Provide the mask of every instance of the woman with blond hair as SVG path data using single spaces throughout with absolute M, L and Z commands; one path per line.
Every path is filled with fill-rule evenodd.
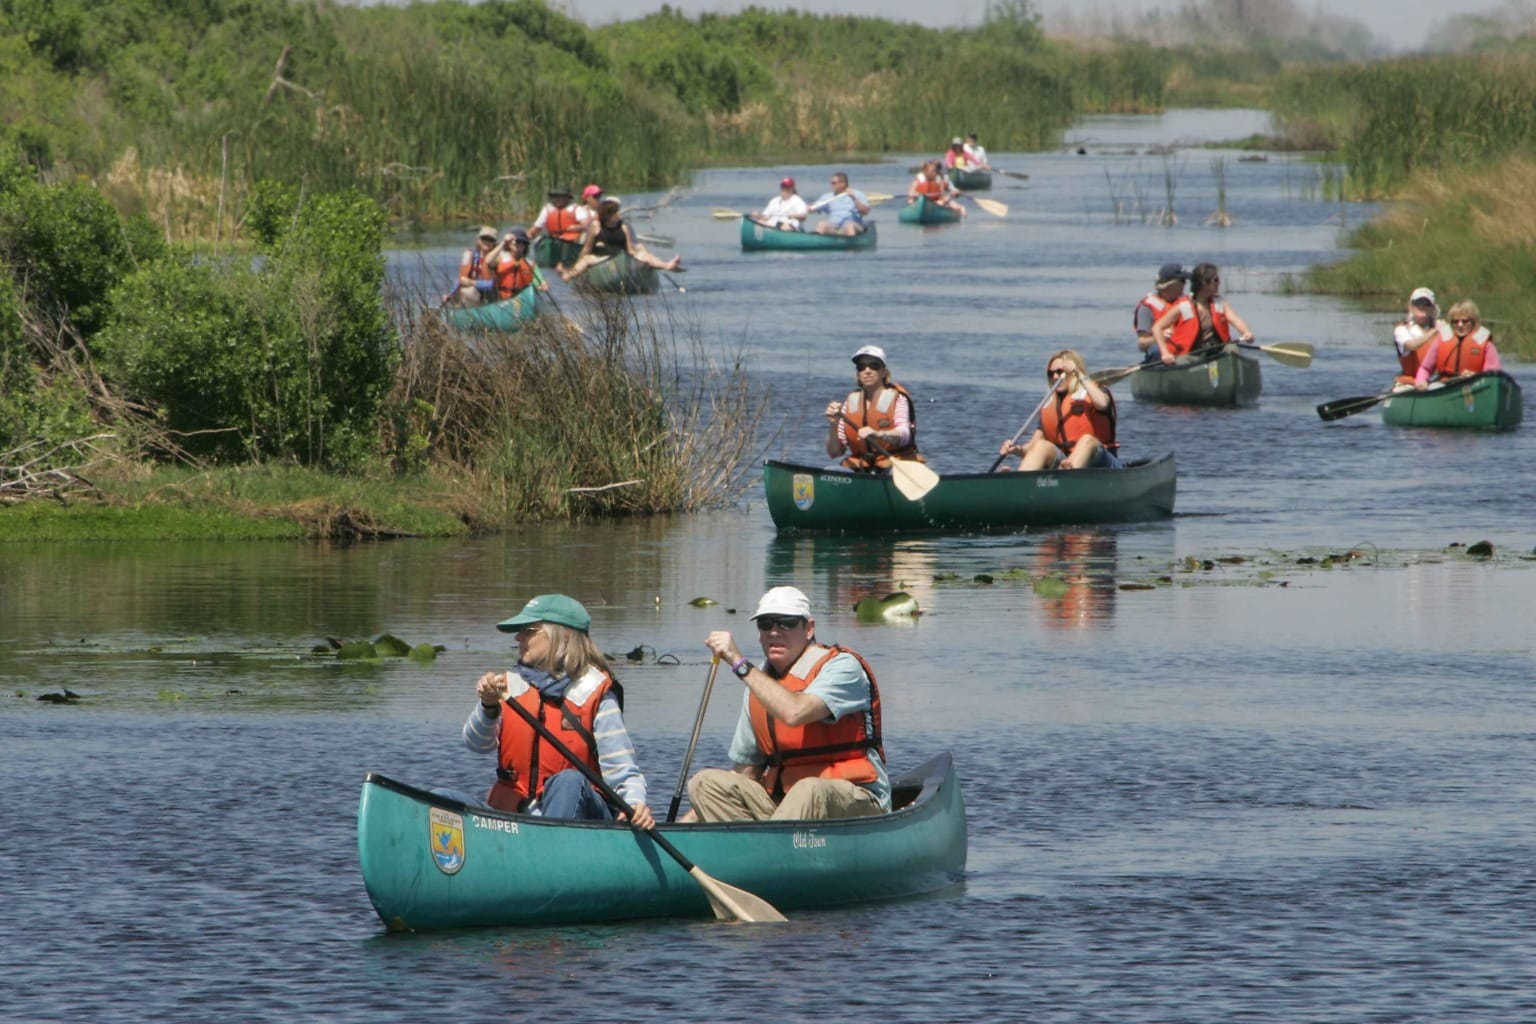
M 1124 468 L 1116 453 L 1116 413 L 1112 394 L 1088 375 L 1083 358 L 1072 349 L 1062 349 L 1051 356 L 1047 363 L 1047 377 L 1051 389 L 1040 409 L 1040 425 L 1026 444 L 1021 446 L 1009 439 L 1000 445 L 1000 456 L 1021 455 L 1020 472 L 1050 469 Z
M 475 685 L 479 702 L 462 729 L 466 744 L 472 751 L 497 754 L 497 779 L 485 801 L 496 809 L 567 819 L 611 820 L 614 813 L 584 775 L 516 711 L 502 705 L 516 703 L 596 772 L 634 809 L 633 825 L 650 830 L 655 820 L 646 803 L 647 783 L 638 766 L 622 715 L 622 688 L 614 678 L 606 660 L 589 635 L 590 616 L 579 602 L 563 594 L 544 594 L 531 599 L 518 614 L 499 623 L 497 629 L 515 634 L 520 656 L 514 671 L 484 674 Z
M 1480 311 L 1472 300 L 1464 300 L 1452 306 L 1447 315 L 1452 335 L 1449 339 L 1436 336 L 1424 350 L 1414 381 L 1415 389 L 1424 390 L 1432 376 L 1442 380 L 1501 370 L 1501 362 L 1489 329 L 1480 323 Z

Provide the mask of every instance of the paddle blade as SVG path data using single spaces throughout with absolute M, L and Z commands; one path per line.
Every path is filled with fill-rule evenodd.
M 881 203 L 886 202 L 894 198 L 892 194 L 878 193 L 866 193 L 865 198 L 868 204 L 872 206 Z
M 990 214 L 999 217 L 1006 217 L 1008 213 L 1008 208 L 1007 204 L 1000 201 L 973 196 L 969 196 L 979 207 Z
M 940 481 L 938 474 L 923 463 L 905 459 L 892 459 L 891 466 L 893 482 L 899 492 L 908 500 L 919 501 L 929 493 Z
M 1283 342 L 1279 343 L 1257 345 L 1259 349 L 1282 364 L 1299 368 L 1306 368 L 1312 363 L 1314 350 L 1312 345 L 1300 342 Z
M 1393 391 L 1370 396 L 1359 396 L 1341 399 L 1321 404 L 1316 407 L 1319 417 L 1325 421 L 1334 421 L 1367 410 L 1392 395 Z
M 1145 362 L 1126 367 L 1095 371 L 1090 376 L 1094 381 L 1102 386 L 1108 386 L 1120 381 L 1139 371 L 1149 363 Z
M 770 904 L 755 895 L 721 882 L 694 866 L 689 871 L 707 895 L 717 919 L 724 921 L 736 920 L 745 923 L 784 923 L 788 919 Z
M 720 220 L 727 220 L 738 219 L 746 215 L 738 211 L 721 208 L 714 208 L 712 212 L 713 219 Z

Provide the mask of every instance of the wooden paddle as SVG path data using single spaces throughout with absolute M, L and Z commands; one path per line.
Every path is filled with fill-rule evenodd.
M 636 239 L 647 244 L 653 244 L 669 248 L 676 248 L 676 239 L 670 236 L 640 233 L 635 235 Z
M 1386 392 L 1374 395 L 1353 397 L 1340 399 L 1318 405 L 1316 409 L 1320 418 L 1325 421 L 1334 421 L 1366 410 L 1397 393 L 1395 388 Z
M 1044 406 L 1050 399 L 1054 393 L 1054 387 L 1050 387 L 1041 401 L 1029 415 L 1023 424 L 1010 441 L 1009 445 L 1015 445 L 1030 427 L 1036 416 L 1040 414 Z M 1008 456 L 1000 453 L 988 469 L 989 473 L 996 472 Z
M 941 482 L 939 475 L 925 464 L 914 460 L 896 458 L 884 445 L 870 437 L 864 440 L 876 450 L 891 459 L 890 467 L 894 486 L 909 501 L 919 501 Z M 840 412 L 841 417 L 848 425 L 857 429 L 858 425 L 848 417 L 845 412 Z
M 957 191 L 957 195 L 973 202 L 984 211 L 998 217 L 1006 217 L 1008 213 L 1008 208 L 1007 204 L 999 201 L 978 197 L 966 192 Z
M 710 668 L 692 732 L 674 794 L 668 808 L 667 821 L 674 822 L 677 817 L 696 746 L 703 722 L 720 662 L 720 657 L 716 655 L 711 658 Z
M 724 208 L 714 208 L 712 212 L 713 219 L 718 220 L 728 220 L 739 219 L 750 215 L 740 211 Z
M 1284 342 L 1269 344 L 1260 344 L 1237 342 L 1238 347 L 1248 349 L 1256 349 L 1285 365 L 1300 368 L 1309 367 L 1313 359 L 1314 348 L 1311 344 L 1300 342 Z
M 749 923 L 782 922 L 788 920 L 769 903 L 752 894 L 714 879 L 693 863 L 663 835 L 654 829 L 646 830 L 630 825 L 637 832 L 643 832 L 690 874 L 706 893 L 717 920 L 736 920 Z M 633 820 L 633 808 L 584 760 L 579 758 L 532 714 L 515 701 L 503 699 L 503 707 L 510 707 L 532 728 L 586 778 L 612 808 Z
M 1150 361 L 1144 360 L 1136 364 L 1122 368 L 1106 369 L 1094 372 L 1089 375 L 1094 381 L 1102 386 L 1112 385 L 1134 374 L 1149 365 L 1161 365 L 1157 360 Z

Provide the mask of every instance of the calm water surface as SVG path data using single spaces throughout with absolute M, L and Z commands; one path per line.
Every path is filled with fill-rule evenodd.
M 1121 401 L 1122 437 L 1130 453 L 1175 450 L 1180 462 L 1179 514 L 1169 523 L 1004 537 L 776 539 L 758 493 L 733 510 L 681 519 L 525 530 L 488 540 L 371 545 L 97 545 L 0 548 L 0 712 L 0 1019 L 22 1021 L 503 1020 L 559 1013 L 579 1021 L 803 1021 L 830 1009 L 893 1021 L 1527 1022 L 1536 1018 L 1533 597 L 1532 430 L 1468 437 L 1387 429 L 1374 412 L 1322 425 L 1317 402 L 1376 391 L 1391 374 L 1387 313 L 1283 291 L 1284 276 L 1335 254 L 1340 227 L 1371 212 L 1320 199 L 1315 167 L 1286 159 L 1225 163 L 1229 231 L 1201 226 L 1216 205 L 1215 152 L 1153 153 L 1156 144 L 1261 130 L 1250 116 L 1175 114 L 1085 123 L 1061 153 L 994 159 L 1031 177 L 993 191 L 1012 212 L 934 231 L 900 226 L 885 206 L 878 250 L 844 259 L 744 254 L 710 209 L 760 205 L 780 171 L 713 171 L 641 229 L 675 237 L 691 268 L 678 292 L 646 300 L 655 313 L 699 323 L 721 357 L 745 345 L 782 429 L 770 452 L 818 462 L 824 401 L 850 386 L 849 353 L 875 341 L 919 398 L 923 445 L 940 469 L 982 468 L 1043 395 L 1045 356 L 1070 343 L 1096 367 L 1134 363 L 1129 309 L 1164 260 L 1220 262 L 1229 297 L 1263 341 L 1308 340 L 1319 348 L 1308 371 L 1268 364 L 1259 408 L 1200 415 Z M 811 593 L 822 636 L 859 647 L 880 671 L 893 767 L 953 749 L 970 811 L 970 871 L 955 890 L 907 903 L 799 915 L 785 928 L 728 927 L 704 921 L 406 936 L 383 935 L 356 871 L 354 813 L 364 772 L 477 789 L 489 774 L 457 741 L 477 674 L 509 663 L 511 646 L 491 625 L 536 591 L 567 590 L 587 601 L 606 651 L 645 647 L 641 664 L 622 663 L 631 724 L 659 806 L 671 797 L 706 672 L 701 639 L 710 628 L 737 628 L 762 588 L 782 582 Z M 306 656 L 312 644 L 384 633 L 446 646 L 436 663 L 343 664 Z M 915 593 L 926 614 L 907 625 L 860 626 L 849 609 L 863 594 Z M 740 692 L 718 684 L 695 764 L 720 764 Z M 849 170 L 866 190 L 901 193 L 912 158 Z M 1173 176 L 1177 226 L 1144 224 L 1130 205 L 1164 203 Z M 448 278 L 454 247 L 398 259 Z M 795 167 L 804 193 L 818 192 L 832 167 Z M 1448 545 L 1488 539 L 1492 561 L 1467 560 Z M 63 708 L 31 699 L 67 687 L 85 700 Z M 1322 562 L 1353 547 L 1366 559 Z

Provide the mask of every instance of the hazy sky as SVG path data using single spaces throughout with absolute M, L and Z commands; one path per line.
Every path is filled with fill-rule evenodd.
M 1350 17 L 1363 23 L 1378 37 L 1397 49 L 1417 49 L 1435 25 L 1451 16 L 1489 10 L 1502 6 L 1498 0 L 1295 0 L 1301 11 L 1322 10 Z M 935 26 L 979 24 L 986 6 L 985 0 L 802 0 L 790 4 L 779 0 L 758 0 L 757 6 L 773 9 L 792 7 L 818 13 L 837 13 L 915 21 Z M 622 18 L 636 17 L 660 8 L 661 0 L 557 0 L 553 3 L 592 25 Z M 1034 8 L 1047 16 L 1062 9 L 1084 14 L 1096 11 L 1178 10 L 1181 0 L 1035 0 Z M 729 13 L 751 5 L 750 0 L 670 0 L 672 7 L 690 15 L 708 11 Z

